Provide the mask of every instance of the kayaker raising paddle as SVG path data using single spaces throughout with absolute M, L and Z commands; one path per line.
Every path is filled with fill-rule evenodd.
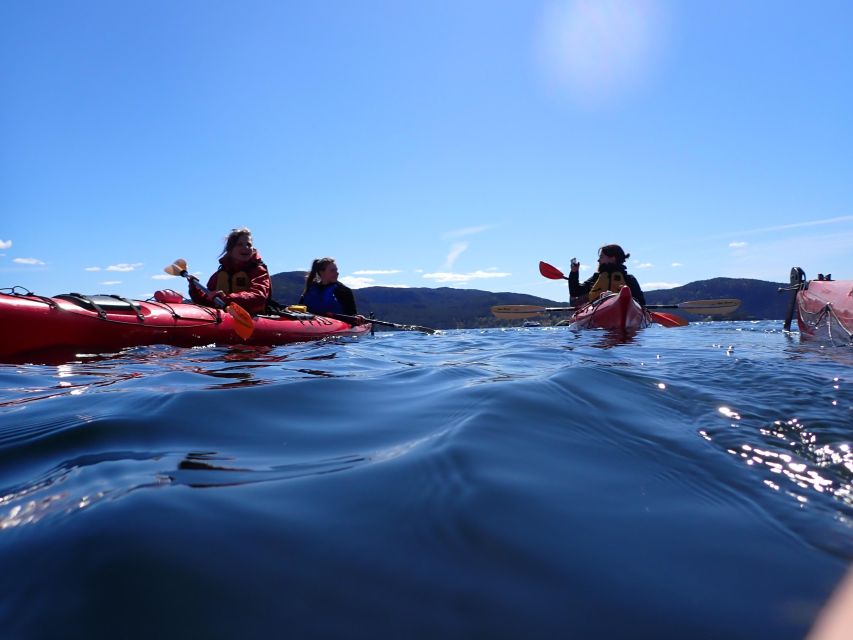
M 267 269 L 260 256 L 254 247 L 251 232 L 247 227 L 233 229 L 229 234 L 219 260 L 220 267 L 210 278 L 207 285 L 209 291 L 205 293 L 196 284 L 194 280 L 190 280 L 189 291 L 191 299 L 198 304 L 209 306 L 216 306 L 214 301 L 217 297 L 226 304 L 236 303 L 250 314 L 262 313 L 270 300 L 271 292 L 271 280 Z
M 635 277 L 627 273 L 625 262 L 630 255 L 625 253 L 621 246 L 614 244 L 610 244 L 600 247 L 598 254 L 598 269 L 592 276 L 582 283 L 578 282 L 580 265 L 576 259 L 572 259 L 568 281 L 571 300 L 578 298 L 578 303 L 595 300 L 607 291 L 618 292 L 623 285 L 627 285 L 630 289 L 633 297 L 639 304 L 646 306 L 645 298 L 641 288 Z

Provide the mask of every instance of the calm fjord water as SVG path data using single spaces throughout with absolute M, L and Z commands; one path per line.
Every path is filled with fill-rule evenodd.
M 450 331 L 439 334 L 383 333 L 354 342 L 334 341 L 253 350 L 152 347 L 58 366 L 0 365 L 0 624 L 8 638 L 96 637 L 619 638 L 802 638 L 853 557 L 853 350 L 819 348 L 782 332 L 778 323 L 699 323 L 675 330 L 654 326 L 625 341 L 594 331 L 577 334 L 562 328 Z

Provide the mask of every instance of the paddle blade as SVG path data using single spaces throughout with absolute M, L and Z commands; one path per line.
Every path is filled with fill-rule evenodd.
M 491 311 L 494 316 L 500 319 L 522 319 L 541 316 L 545 309 L 544 307 L 531 305 L 498 305 L 491 307 Z
M 539 261 L 539 267 L 540 273 L 545 277 L 551 279 L 561 279 L 565 278 L 564 274 L 558 269 L 547 263 L 543 261 Z
M 405 330 L 423 332 L 421 333 L 433 334 L 437 333 L 437 330 L 432 328 L 422 326 L 414 325 L 402 325 L 401 329 L 402 328 Z
M 187 271 L 187 263 L 185 259 L 179 258 L 174 261 L 174 265 L 178 266 L 181 271 Z
M 175 276 L 181 276 L 181 270 L 178 265 L 173 263 L 164 268 L 164 272 L 170 275 Z
M 226 311 L 230 314 L 234 321 L 234 331 L 244 340 L 248 339 L 252 334 L 254 330 L 254 323 L 250 314 L 237 304 L 233 303 L 228 305 Z
M 739 299 L 719 299 L 717 300 L 701 300 L 684 302 L 679 304 L 677 308 L 693 313 L 703 315 L 720 315 L 732 313 L 740 306 L 741 302 Z
M 673 327 L 686 326 L 689 324 L 687 320 L 673 314 L 663 313 L 664 312 L 649 311 L 650 315 L 655 322 L 665 327 L 671 328 Z

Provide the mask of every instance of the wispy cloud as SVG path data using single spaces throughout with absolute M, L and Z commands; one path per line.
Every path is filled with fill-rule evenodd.
M 748 230 L 739 231 L 729 235 L 744 235 L 758 233 L 762 233 L 808 227 L 835 224 L 849 222 L 853 222 L 853 216 L 840 216 L 836 217 L 816 220 L 804 221 L 800 222 Z
M 156 274 L 152 276 L 152 279 L 159 280 L 170 280 L 177 277 L 178 276 L 173 276 L 168 274 L 162 273 L 164 274 Z
M 638 269 L 645 269 L 652 268 L 654 265 L 651 263 L 639 263 L 635 265 L 633 265 L 633 268 Z
M 445 270 L 450 270 L 456 260 L 462 253 L 468 249 L 470 243 L 464 242 L 459 242 L 453 244 L 448 254 L 444 264 Z
M 682 263 L 678 262 L 674 262 L 670 265 L 675 268 L 682 267 L 683 265 Z
M 443 238 L 446 240 L 452 240 L 477 234 L 492 228 L 493 225 L 482 225 L 478 226 L 473 226 L 450 231 L 443 234 Z
M 547 79 L 554 88 L 567 94 L 576 102 L 589 107 L 607 103 L 646 83 L 655 69 L 666 39 L 666 18 L 659 3 L 654 0 L 552 0 L 545 5 L 539 42 L 540 59 Z
M 0 239 L 0 250 L 4 250 L 8 249 L 12 247 L 12 241 L 10 240 L 4 240 Z
M 142 267 L 144 263 L 118 263 L 120 264 L 111 265 L 106 268 L 106 271 L 113 272 L 130 272 Z
M 731 248 L 738 249 L 748 246 L 748 243 L 744 241 L 732 241 L 734 242 L 730 242 L 728 246 Z
M 44 265 L 45 263 L 41 260 L 34 258 L 13 258 L 13 262 L 20 264 L 31 265 Z
M 403 272 L 398 269 L 389 269 L 387 270 L 362 270 L 354 271 L 353 274 L 358 276 L 377 275 L 388 275 L 395 274 Z
M 735 236 L 745 236 L 757 234 L 776 232 L 809 227 L 832 225 L 842 225 L 846 223 L 853 223 L 853 216 L 836 216 L 836 217 L 802 221 L 794 223 L 758 228 L 729 231 L 709 236 L 705 238 L 709 240 L 725 238 Z
M 478 270 L 473 272 L 465 273 L 442 272 L 428 273 L 423 274 L 423 278 L 435 281 L 441 283 L 447 283 L 451 282 L 458 283 L 463 283 L 479 279 L 488 279 L 510 277 L 512 273 L 486 270 Z
M 109 281 L 104 281 L 98 284 L 108 286 L 113 285 L 117 285 L 122 284 L 122 282 L 117 280 L 107 280 Z
M 90 272 L 96 272 L 101 271 L 101 267 L 97 266 L 92 266 L 84 268 L 85 271 Z

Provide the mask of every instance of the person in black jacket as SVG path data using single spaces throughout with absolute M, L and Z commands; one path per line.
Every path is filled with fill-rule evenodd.
M 624 263 L 631 256 L 616 244 L 609 244 L 601 247 L 598 253 L 598 270 L 588 279 L 584 283 L 579 283 L 579 270 L 580 266 L 576 259 L 572 258 L 569 277 L 569 290 L 571 299 L 578 298 L 578 302 L 597 300 L 604 292 L 609 291 L 617 292 L 623 286 L 629 286 L 633 297 L 639 304 L 646 306 L 645 298 L 641 288 L 636 278 L 628 273 Z
M 339 271 L 334 259 L 327 257 L 315 259 L 312 263 L 311 269 L 306 278 L 305 287 L 299 302 L 307 307 L 309 312 L 319 315 L 333 316 L 337 314 L 344 314 L 352 316 L 357 316 L 356 304 L 352 290 L 338 281 Z

